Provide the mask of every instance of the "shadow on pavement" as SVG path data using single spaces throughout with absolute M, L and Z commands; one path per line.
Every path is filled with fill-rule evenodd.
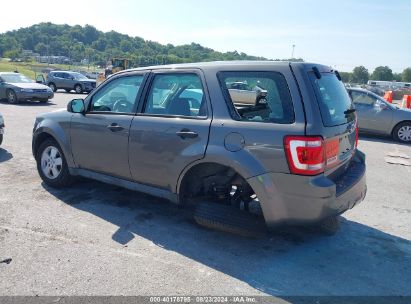
M 166 201 L 142 194 L 87 180 L 83 180 L 68 190 L 51 189 L 43 183 L 44 188 L 56 197 L 72 207 L 92 214 L 117 226 L 118 230 L 112 236 L 113 241 L 124 245 L 130 242 L 136 235 L 147 239 L 166 250 L 170 250 L 241 281 L 265 293 L 276 296 L 303 295 L 346 295 L 411 295 L 411 242 L 407 240 L 359 223 L 343 219 L 341 229 L 336 235 L 331 237 L 301 228 L 290 228 L 282 229 L 261 239 L 252 240 L 203 229 L 195 224 L 187 210 L 178 208 Z
M 0 148 L 0 163 L 3 162 L 5 162 L 13 158 L 13 155 L 9 152 L 6 150 L 2 148 Z
M 18 106 L 49 106 L 56 105 L 56 104 L 52 102 L 52 98 L 51 100 L 47 102 L 31 101 L 21 101 L 13 105 Z M 6 101 L 1 101 L 0 103 L 3 104 L 5 104 L 12 105 Z

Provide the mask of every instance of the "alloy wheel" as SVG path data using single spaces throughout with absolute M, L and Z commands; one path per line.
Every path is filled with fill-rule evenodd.
M 45 149 L 44 150 L 41 157 L 41 169 L 44 175 L 49 179 L 56 179 L 60 174 L 63 168 L 63 164 L 62 157 L 59 151 L 56 147 L 52 146 L 50 146 Z
M 402 141 L 408 142 L 411 141 L 411 126 L 409 125 L 404 125 L 406 126 L 402 126 L 398 131 L 398 138 Z

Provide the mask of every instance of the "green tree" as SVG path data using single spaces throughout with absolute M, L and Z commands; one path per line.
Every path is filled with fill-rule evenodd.
M 407 82 L 411 82 L 411 68 L 406 68 L 402 73 L 402 81 Z
M 339 72 L 342 80 L 345 83 L 349 83 L 351 82 L 352 74 L 353 73 L 345 72 Z
M 366 84 L 369 79 L 369 73 L 367 69 L 363 66 L 358 66 L 354 68 L 352 74 L 351 82 L 359 84 Z
M 374 71 L 371 76 L 372 81 L 373 80 L 388 81 L 392 81 L 394 77 L 393 74 L 392 70 L 387 66 L 378 66 Z

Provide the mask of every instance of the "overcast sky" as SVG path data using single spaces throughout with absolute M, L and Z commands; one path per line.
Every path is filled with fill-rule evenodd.
M 356 65 L 363 65 L 372 71 L 377 65 L 388 65 L 396 72 L 400 72 L 406 67 L 411 67 L 411 36 L 410 32 L 411 8 L 411 0 L 249 0 L 101 0 L 39 1 L 22 0 L 18 1 L 2 1 L 1 6 L 0 33 L 41 22 L 66 23 L 70 25 L 81 24 L 90 24 L 103 31 L 113 30 L 133 36 L 137 36 L 165 44 L 170 43 L 177 45 L 196 42 L 219 51 L 238 51 L 253 55 L 275 59 L 290 58 L 293 44 L 295 45 L 295 57 L 300 57 L 305 60 L 330 65 L 342 71 L 351 71 Z

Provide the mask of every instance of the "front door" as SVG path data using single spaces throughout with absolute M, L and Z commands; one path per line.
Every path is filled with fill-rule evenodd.
M 130 144 L 129 149 L 131 174 L 134 180 L 140 183 L 152 185 L 169 190 L 174 191 L 173 187 L 184 168 L 189 164 L 204 157 L 207 145 L 211 118 L 211 112 L 204 89 L 202 77 L 199 73 L 191 71 L 181 72 L 158 72 L 152 75 L 150 87 L 146 96 L 144 106 L 132 122 L 130 133 Z
M 131 178 L 128 159 L 128 151 L 129 131 L 131 123 L 134 117 L 137 106 L 139 92 L 145 75 L 139 74 L 140 75 L 123 76 L 112 80 L 101 87 L 91 96 L 87 104 L 88 109 L 85 115 L 81 114 L 74 114 L 71 125 L 71 140 L 74 159 L 78 167 L 127 179 Z
M 351 91 L 351 96 L 355 105 L 358 117 L 359 129 L 363 131 L 382 134 L 389 134 L 391 131 L 392 116 L 393 114 L 391 109 L 381 105 L 382 102 L 377 99 L 373 96 L 365 92 L 355 91 Z

